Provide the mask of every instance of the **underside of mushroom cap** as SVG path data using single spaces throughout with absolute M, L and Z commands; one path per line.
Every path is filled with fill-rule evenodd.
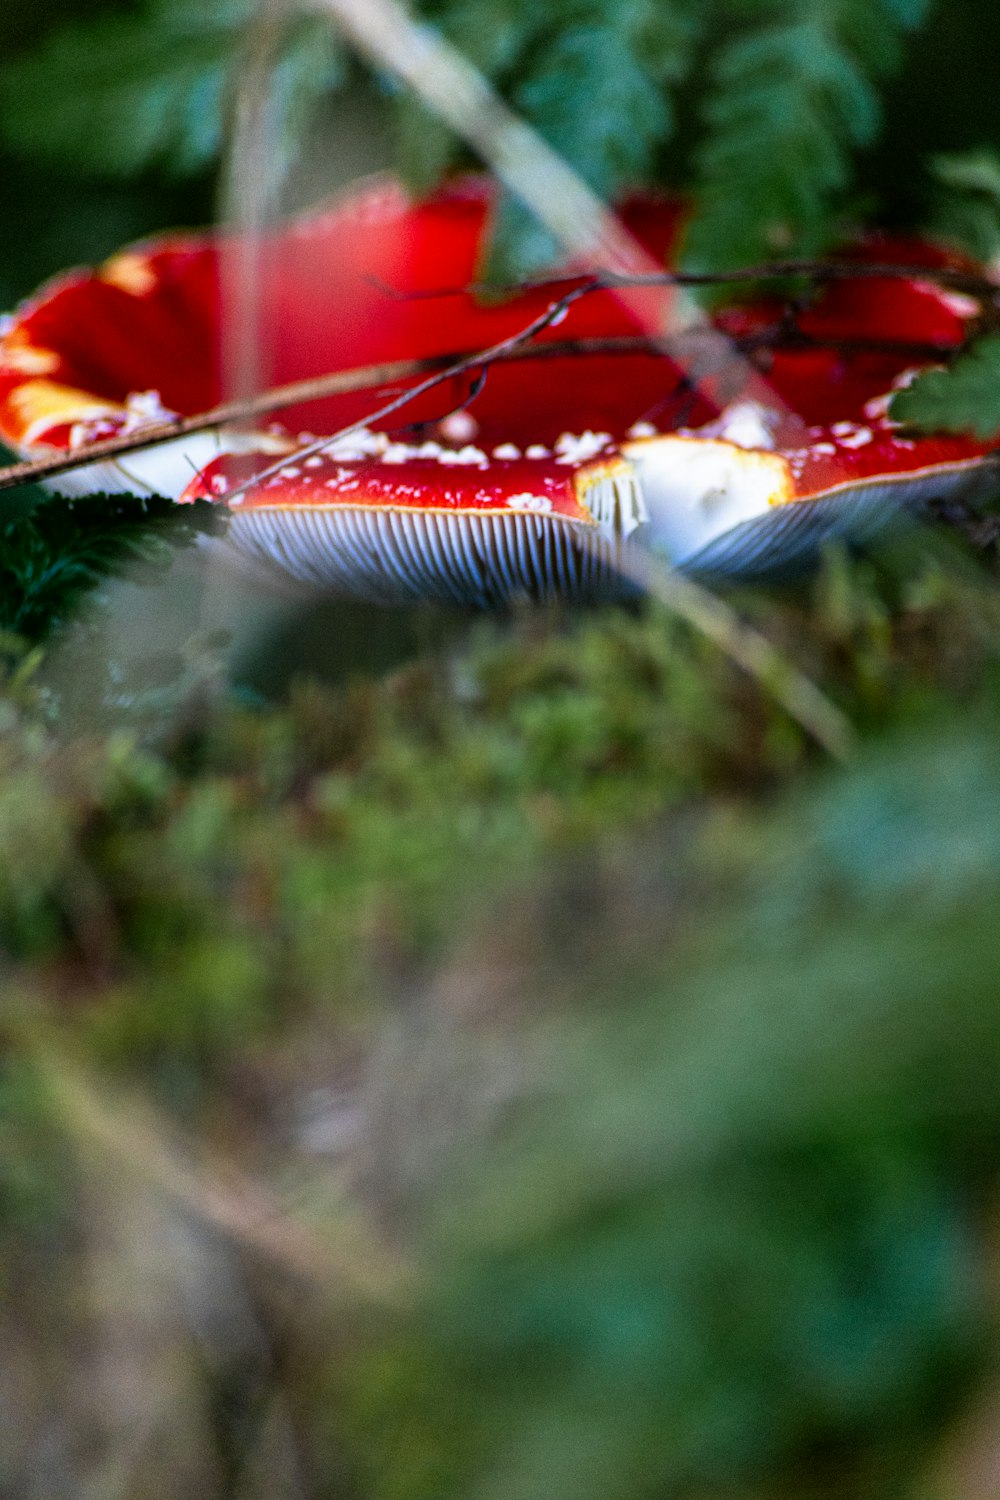
M 937 504 L 959 501 L 975 507 L 1000 492 L 1000 460 L 979 444 L 960 437 L 909 438 L 887 417 L 885 401 L 871 403 L 868 420 L 836 422 L 789 433 L 780 415 L 739 402 L 703 428 L 639 438 L 623 445 L 623 451 L 634 463 L 658 548 L 690 570 L 752 576 L 803 561 L 825 540 L 838 537 L 866 541 L 904 512 L 929 512 Z
M 491 453 L 470 443 L 459 449 L 428 440 L 420 444 L 392 443 L 383 435 L 364 430 L 325 453 L 289 463 L 255 484 L 255 476 L 274 467 L 267 454 L 217 458 L 190 484 L 183 498 L 227 499 L 234 486 L 241 491 L 230 499 L 232 539 L 258 561 L 275 561 L 300 581 L 385 603 L 430 598 L 487 607 L 519 597 L 593 599 L 632 591 L 622 571 L 628 539 L 648 518 L 632 464 L 608 450 L 603 457 L 581 458 L 577 453 L 610 448 L 606 435 L 590 435 L 590 444 L 568 437 L 556 451 L 524 455 L 511 444 Z

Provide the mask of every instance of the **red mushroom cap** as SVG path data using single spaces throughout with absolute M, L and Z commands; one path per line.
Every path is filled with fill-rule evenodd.
M 522 591 L 594 594 L 616 589 L 632 532 L 649 537 L 680 565 L 745 572 L 814 547 L 818 536 L 864 528 L 891 510 L 947 494 L 975 496 L 998 481 L 987 446 L 965 438 L 916 438 L 899 431 L 887 417 L 888 395 L 929 359 L 924 346 L 957 347 L 978 307 L 927 280 L 926 269 L 942 259 L 932 248 L 875 242 L 858 248 L 869 259 L 915 264 L 914 277 L 831 281 L 798 319 L 802 339 L 770 353 L 766 396 L 723 395 L 731 370 L 692 393 L 682 368 L 655 349 L 494 363 L 469 409 L 446 414 L 469 396 L 468 379 L 427 392 L 391 419 L 388 431 L 361 429 L 299 464 L 292 433 L 336 431 L 367 416 L 379 402 L 369 390 L 284 412 L 282 430 L 247 436 L 203 437 L 130 457 L 118 488 L 143 483 L 186 498 L 204 494 L 220 501 L 287 452 L 287 465 L 232 499 L 232 542 L 312 582 L 377 598 L 437 596 L 487 603 Z M 492 202 L 484 180 L 468 177 L 416 205 L 392 182 L 380 181 L 273 234 L 261 247 L 260 343 L 267 385 L 380 362 L 473 351 L 517 333 L 552 302 L 552 288 L 529 288 L 501 302 L 484 303 L 471 293 Z M 124 252 L 97 272 L 62 277 L 20 310 L 0 337 L 0 436 L 24 453 L 60 448 L 141 425 L 166 410 L 185 414 L 207 409 L 221 397 L 221 235 L 173 236 Z M 606 290 L 583 297 L 536 342 L 634 335 L 666 322 L 672 291 L 653 286 L 623 302 Z M 654 257 L 668 260 L 680 219 L 675 203 L 638 197 L 621 208 L 627 228 Z M 758 299 L 719 313 L 715 327 L 738 342 L 761 335 L 781 310 Z M 82 482 L 106 484 L 111 475 L 89 470 Z

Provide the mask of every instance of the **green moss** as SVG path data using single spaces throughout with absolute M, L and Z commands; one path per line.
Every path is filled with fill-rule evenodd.
M 56 697 L 11 675 L 0 703 L 0 946 L 9 982 L 0 1197 L 8 1259 L 79 1222 L 80 1173 L 119 1131 L 120 1167 L 191 1214 L 271 1235 L 269 1212 L 229 1207 L 229 1167 L 286 1205 L 282 1237 L 315 1236 L 332 1258 L 361 1211 L 362 1266 L 382 1254 L 380 1225 L 407 1264 L 407 1294 L 312 1285 L 338 1332 L 279 1301 L 278 1323 L 298 1353 L 275 1379 L 302 1416 L 303 1443 L 354 1493 L 408 1500 L 745 1492 L 802 1475 L 844 1500 L 907 1490 L 934 1436 L 977 1377 L 990 1313 L 979 1223 L 994 1184 L 1000 1037 L 995 1014 L 1000 605 L 990 573 L 952 554 L 859 566 L 835 555 L 814 584 L 783 596 L 747 596 L 740 605 L 846 711 L 861 735 L 853 765 L 831 764 L 754 680 L 657 606 L 491 622 L 392 674 L 331 687 L 304 680 L 271 706 L 219 693 L 180 723 L 121 705 L 119 727 L 70 735 Z M 296 1109 L 360 1068 L 373 1113 L 344 1174 L 296 1146 Z M 164 1140 L 137 1131 L 134 1157 L 114 1120 L 118 1090 L 154 1105 Z M 203 1191 L 169 1161 L 174 1131 L 194 1157 L 227 1163 Z M 88 1114 L 73 1103 L 77 1072 L 94 1091 Z M 109 1089 L 109 1123 L 94 1126 Z

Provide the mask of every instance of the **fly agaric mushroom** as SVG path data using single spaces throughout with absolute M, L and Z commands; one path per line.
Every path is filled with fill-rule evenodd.
M 962 437 L 914 437 L 888 418 L 888 397 L 912 372 L 961 343 L 979 305 L 931 279 L 946 257 L 929 247 L 873 242 L 861 248 L 869 261 L 914 264 L 913 275 L 829 280 L 788 330 L 787 308 L 756 300 L 730 307 L 713 320 L 734 351 L 731 365 L 693 387 L 682 366 L 636 334 L 667 323 L 672 289 L 646 286 L 624 303 L 606 288 L 583 295 L 533 341 L 548 358 L 491 362 L 482 388 L 471 392 L 467 375 L 425 392 L 383 423 L 363 424 L 377 402 L 368 390 L 286 410 L 280 429 L 195 438 L 134 456 L 118 472 L 85 470 L 75 484 L 151 487 L 182 498 L 209 497 L 231 506 L 230 543 L 311 583 L 381 600 L 428 596 L 487 605 L 519 593 L 591 596 L 621 590 L 630 547 L 644 537 L 678 566 L 749 576 L 812 551 L 823 535 L 860 535 L 891 512 L 949 496 L 975 500 L 997 486 L 997 468 L 985 445 Z M 482 302 L 472 291 L 491 208 L 491 188 L 480 178 L 465 178 L 416 205 L 392 182 L 381 180 L 268 236 L 259 250 L 260 342 L 269 386 L 388 361 L 466 354 L 514 337 L 552 304 L 553 287 L 528 287 L 501 301 Z M 123 252 L 98 271 L 58 279 L 9 321 L 0 340 L 0 437 L 25 454 L 68 448 L 162 417 L 208 409 L 220 398 L 222 236 L 174 236 Z M 647 196 L 622 205 L 625 226 L 660 263 L 668 262 L 681 218 L 676 205 Z M 747 349 L 765 359 L 766 396 L 741 390 Z M 301 458 L 301 428 L 344 436 Z M 579 268 L 569 268 L 559 291 L 581 285 Z

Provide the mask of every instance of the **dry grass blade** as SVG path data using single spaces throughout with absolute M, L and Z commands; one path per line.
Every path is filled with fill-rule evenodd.
M 632 549 L 618 564 L 629 578 L 720 649 L 732 661 L 756 680 L 804 731 L 834 759 L 845 762 L 855 749 L 856 735 L 850 720 L 822 691 L 761 633 L 750 626 L 716 594 L 648 554 Z
M 197 1164 L 184 1155 L 148 1106 L 135 1099 L 114 1099 L 103 1084 L 99 1089 L 84 1069 L 62 1051 L 35 1041 L 35 1052 L 53 1099 L 71 1135 L 112 1160 L 121 1171 L 134 1174 L 273 1267 L 332 1296 L 347 1295 L 368 1305 L 395 1305 L 405 1298 L 407 1279 L 403 1267 L 346 1208 L 335 1227 L 318 1231 L 296 1220 L 268 1190 L 233 1166 L 203 1159 Z
M 689 350 L 683 365 L 688 378 L 695 387 L 727 361 L 742 360 L 691 297 L 680 295 L 670 304 L 668 329 L 633 290 L 663 275 L 663 269 L 574 170 L 545 140 L 503 101 L 471 61 L 436 32 L 418 24 L 393 0 L 303 0 L 303 10 L 329 14 L 366 59 L 395 75 L 482 160 L 502 185 L 530 210 L 571 260 L 609 275 L 608 286 L 633 315 L 644 332 L 659 338 L 696 329 L 701 337 Z M 784 404 L 750 361 L 742 361 L 745 392 L 783 410 Z M 248 139 L 248 161 L 260 158 L 259 145 Z M 262 29 L 260 51 L 264 56 L 270 33 Z

